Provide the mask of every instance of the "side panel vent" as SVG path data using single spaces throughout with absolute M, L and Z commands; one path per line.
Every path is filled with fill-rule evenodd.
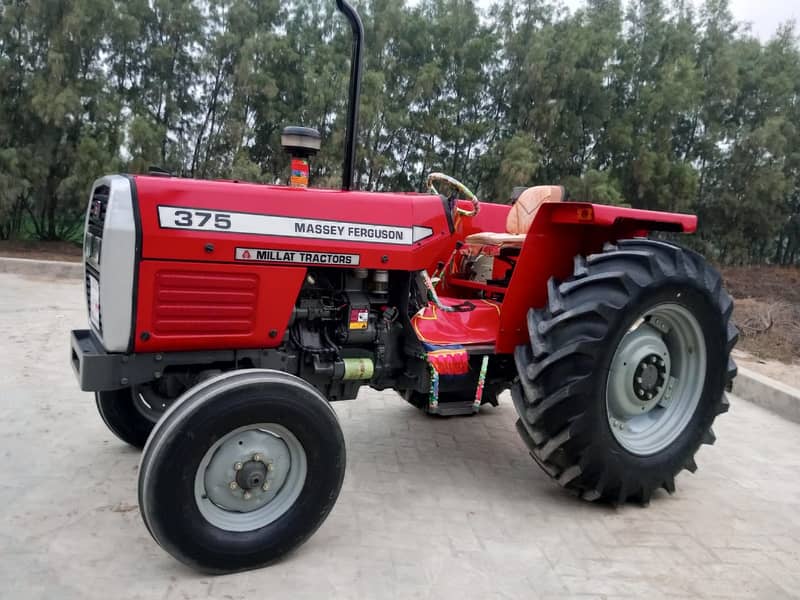
M 255 318 L 258 299 L 258 277 L 251 274 L 236 274 L 207 272 L 159 271 L 155 279 L 155 287 L 153 333 L 157 335 L 172 335 L 176 334 L 201 335 L 224 333 L 231 334 L 249 334 L 254 330 L 256 322 Z
M 266 348 L 276 347 L 282 343 L 298 294 L 306 275 L 306 269 L 301 267 L 224 264 L 193 262 L 146 261 L 140 263 L 135 345 L 136 352 L 215 350 Z

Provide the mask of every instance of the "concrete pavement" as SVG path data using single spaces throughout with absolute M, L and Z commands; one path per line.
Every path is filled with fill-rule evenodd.
M 102 424 L 90 395 L 78 391 L 68 361 L 68 330 L 86 323 L 81 281 L 0 274 L 0 565 L 0 599 L 57 599 L 314 598 L 481 598 L 785 598 L 800 597 L 800 426 L 733 397 L 731 411 L 717 422 L 717 445 L 700 449 L 697 474 L 681 474 L 676 495 L 656 494 L 649 508 L 628 506 L 618 509 L 578 502 L 546 478 L 529 458 L 514 429 L 515 414 L 509 399 L 474 418 L 428 419 L 392 393 L 364 392 L 359 400 L 335 405 L 345 433 L 349 461 L 343 492 L 331 516 L 310 541 L 280 563 L 269 568 L 233 576 L 205 577 L 178 564 L 150 539 L 138 514 L 136 487 L 138 453 L 121 444 Z

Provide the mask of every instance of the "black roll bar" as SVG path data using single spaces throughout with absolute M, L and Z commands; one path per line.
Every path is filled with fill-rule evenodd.
M 357 182 L 354 182 L 354 172 L 358 131 L 362 70 L 364 28 L 360 16 L 352 5 L 346 0 L 336 0 L 337 8 L 343 13 L 350 23 L 353 35 L 353 44 L 349 90 L 349 100 L 343 164 L 342 185 L 342 190 L 350 190 L 357 187 Z

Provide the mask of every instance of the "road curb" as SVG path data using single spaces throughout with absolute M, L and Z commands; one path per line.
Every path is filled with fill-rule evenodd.
M 7 257 L 0 257 L 0 273 L 6 273 L 26 275 L 33 275 L 52 278 L 82 278 L 84 273 L 83 263 L 78 262 L 54 261 L 27 259 Z
M 733 392 L 736 396 L 763 407 L 772 412 L 790 421 L 800 423 L 800 391 L 783 383 L 743 367 L 739 367 L 737 376 L 734 381 Z

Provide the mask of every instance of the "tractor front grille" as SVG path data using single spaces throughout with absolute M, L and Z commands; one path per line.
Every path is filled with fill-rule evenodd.
M 88 264 L 87 263 L 85 271 L 85 296 L 88 309 L 91 315 L 91 278 L 93 278 L 99 282 L 99 274 L 92 265 Z M 96 325 L 98 331 L 102 336 L 102 312 L 98 316 L 98 322 Z
M 97 237 L 102 238 L 110 192 L 109 185 L 99 185 L 94 189 L 90 203 L 88 222 L 88 232 Z
M 91 278 L 100 283 L 100 267 L 102 247 L 102 240 L 110 194 L 110 186 L 103 184 L 95 187 L 92 194 L 88 210 L 87 226 L 84 238 L 84 258 L 86 267 L 85 274 L 85 290 L 87 305 L 91 311 Z M 98 314 L 95 326 L 102 335 L 102 316 Z

